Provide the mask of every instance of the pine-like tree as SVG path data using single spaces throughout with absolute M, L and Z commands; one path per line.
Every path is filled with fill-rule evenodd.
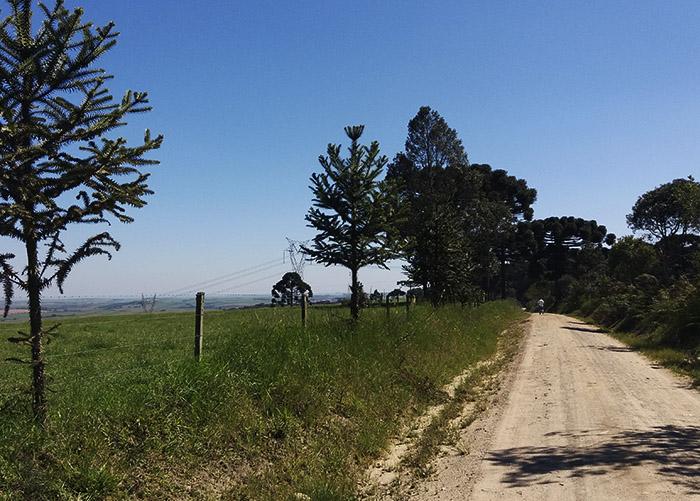
M 145 158 L 147 153 L 160 147 L 163 136 L 153 137 L 146 131 L 143 143 L 131 148 L 122 137 L 112 138 L 110 133 L 126 124 L 127 115 L 150 111 L 146 93 L 129 91 L 119 100 L 114 100 L 104 84 L 112 77 L 96 65 L 97 60 L 114 46 L 118 35 L 113 24 L 97 27 L 84 21 L 82 9 L 68 11 L 60 0 L 51 8 L 39 3 L 41 22 L 34 26 L 31 0 L 9 0 L 11 13 L 0 25 L 0 235 L 22 242 L 26 252 L 26 267 L 22 273 L 12 271 L 9 254 L 1 257 L 7 312 L 12 296 L 12 286 L 17 286 L 29 296 L 30 332 L 10 340 L 31 346 L 33 410 L 36 422 L 43 427 L 47 413 L 44 346 L 50 330 L 43 330 L 41 299 L 43 290 L 55 284 L 62 293 L 64 283 L 73 268 L 84 259 L 97 255 L 111 256 L 110 252 L 119 249 L 119 243 L 107 232 L 98 233 L 71 251 L 63 243 L 63 234 L 69 227 L 82 224 L 108 223 L 110 218 L 128 224 L 133 219 L 125 213 L 127 207 L 139 208 L 146 204 L 144 197 L 152 193 L 147 186 L 148 175 L 139 169 L 158 162 Z
M 461 166 L 469 164 L 467 155 L 455 129 L 449 127 L 444 118 L 436 111 L 427 106 L 422 106 L 416 115 L 408 124 L 408 135 L 405 147 L 406 156 L 418 170 Z
M 405 146 L 405 152 L 397 155 L 389 167 L 387 182 L 396 195 L 396 204 L 410 214 L 399 226 L 398 239 L 402 244 L 404 257 L 407 262 L 405 269 L 408 278 L 407 285 L 421 285 L 423 292 L 436 306 L 446 301 L 459 301 L 465 299 L 465 292 L 470 290 L 471 251 L 465 236 L 464 212 L 458 205 L 458 196 L 461 185 L 465 183 L 468 166 L 468 158 L 457 132 L 449 126 L 442 116 L 436 111 L 424 106 L 408 124 L 408 135 Z
M 398 240 L 402 243 L 409 286 L 421 285 L 425 295 L 436 305 L 446 301 L 471 301 L 475 294 L 474 284 L 478 284 L 494 298 L 493 290 L 498 289 L 504 298 L 508 292 L 508 272 L 517 273 L 512 261 L 520 253 L 519 242 L 515 242 L 519 221 L 532 219 L 532 205 L 536 197 L 536 191 L 528 187 L 525 181 L 517 178 L 500 169 L 493 170 L 489 165 L 470 165 L 462 143 L 458 135 L 435 110 L 422 106 L 415 117 L 409 122 L 405 153 L 399 153 L 388 167 L 387 182 L 396 195 L 397 204 L 411 214 L 399 227 Z
M 379 144 L 375 141 L 368 147 L 358 144 L 365 126 L 349 126 L 344 129 L 351 142 L 348 158 L 341 158 L 341 145 L 328 144 L 327 155 L 318 157 L 324 172 L 312 174 L 311 189 L 314 195 L 313 204 L 306 217 L 310 227 L 319 231 L 310 247 L 304 249 L 312 259 L 327 266 L 340 264 L 351 271 L 351 315 L 354 320 L 358 320 L 362 291 L 357 272 L 363 267 L 370 265 L 385 267 L 385 262 L 394 256 L 386 240 L 392 218 L 386 202 L 386 194 L 381 188 L 380 177 L 388 159 L 380 154 Z

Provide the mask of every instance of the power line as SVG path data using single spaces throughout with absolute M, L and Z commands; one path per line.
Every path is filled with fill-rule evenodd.
M 210 286 L 214 283 L 240 278 L 239 275 L 243 276 L 253 274 L 256 272 L 263 271 L 273 266 L 282 264 L 279 259 L 275 259 L 242 269 L 213 278 L 174 289 L 159 295 L 164 296 L 175 295 L 193 290 L 196 288 Z
M 221 286 L 229 282 L 235 281 L 247 277 L 255 275 L 262 272 L 268 271 L 274 269 L 281 269 L 282 265 L 281 263 L 275 263 L 277 264 L 270 265 L 260 269 L 238 275 L 237 276 L 219 280 L 211 282 L 205 286 L 201 286 L 196 289 L 190 289 L 189 291 L 171 295 L 176 297 L 194 292 L 198 289 L 200 290 L 202 289 L 214 287 Z
M 229 287 L 213 292 L 213 294 L 218 294 L 227 292 L 237 288 L 239 288 L 266 280 L 272 279 L 279 276 L 279 273 L 277 273 L 272 275 L 264 277 L 244 283 L 240 284 L 236 284 L 235 286 Z

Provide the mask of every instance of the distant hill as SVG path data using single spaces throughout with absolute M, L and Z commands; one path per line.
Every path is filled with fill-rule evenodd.
M 57 297 L 45 298 L 42 302 L 44 318 L 59 316 L 102 314 L 135 313 L 142 311 L 141 298 L 137 296 L 131 297 Z M 216 310 L 235 309 L 256 306 L 266 306 L 270 304 L 270 296 L 258 294 L 242 294 L 238 295 L 215 295 L 207 296 L 205 300 L 205 309 Z M 195 304 L 194 294 L 192 297 L 184 296 L 175 296 L 157 297 L 154 311 L 181 311 L 194 310 Z M 17 302 L 6 320 L 22 320 L 26 318 L 28 313 L 23 303 Z M 312 302 L 318 303 L 327 302 L 339 302 L 346 296 L 341 293 L 336 294 L 322 294 L 314 296 Z

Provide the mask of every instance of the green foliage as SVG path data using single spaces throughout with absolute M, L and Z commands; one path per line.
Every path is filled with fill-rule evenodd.
M 453 202 L 456 188 L 454 176 L 468 166 L 467 156 L 455 130 L 450 128 L 440 115 L 428 107 L 421 107 L 415 117 L 409 122 L 405 153 L 398 154 L 387 170 L 387 185 L 395 195 L 393 202 L 409 216 L 400 223 L 396 237 L 401 243 L 404 257 L 408 263 L 405 268 L 408 278 L 407 285 L 420 285 L 434 304 L 459 299 L 458 293 L 468 281 L 471 263 L 470 252 L 464 231 L 463 216 Z
M 493 169 L 489 164 L 470 164 L 471 193 L 467 191 L 467 197 L 479 198 L 481 203 L 491 205 L 496 214 L 512 223 L 521 220 L 529 221 L 533 218 L 534 212 L 532 206 L 536 200 L 537 193 L 535 189 L 528 187 L 527 181 L 508 174 L 504 169 Z M 497 214 L 503 208 L 507 209 L 507 213 Z
M 536 190 L 527 187 L 526 181 L 509 175 L 502 169 L 493 169 L 487 164 L 472 164 L 466 169 L 452 170 L 450 184 L 455 187 L 450 199 L 461 219 L 461 226 L 467 242 L 471 263 L 469 276 L 472 283 L 483 291 L 490 298 L 505 297 L 512 283 L 512 279 L 517 273 L 512 264 L 522 253 L 528 243 L 518 238 L 522 221 L 532 217 L 531 203 L 536 199 Z
M 555 261 L 545 260 L 542 273 L 548 280 L 538 282 L 528 294 L 550 292 L 556 302 L 558 293 L 565 297 L 556 305 L 560 311 L 577 313 L 611 329 L 628 344 L 649 354 L 668 366 L 682 370 L 700 381 L 700 316 L 700 238 L 692 233 L 698 231 L 697 215 L 699 184 L 691 178 L 672 181 L 642 195 L 627 220 L 634 230 L 646 232 L 646 239 L 623 237 L 608 250 L 599 243 L 596 248 L 590 246 L 600 239 L 604 231 L 592 225 L 586 233 L 594 240 L 578 246 L 568 237 L 572 232 L 563 225 L 551 225 L 551 235 L 544 248 L 553 250 Z M 563 288 L 560 279 L 554 280 L 557 273 L 574 271 Z M 565 253 L 557 250 L 556 241 L 569 238 Z M 607 238 L 601 241 L 609 244 L 613 239 Z M 556 273 L 547 272 L 548 267 Z
M 506 171 L 499 169 L 494 170 L 488 164 L 473 164 L 469 170 L 469 188 L 462 190 L 462 204 L 466 213 L 465 222 L 475 256 L 476 266 L 474 273 L 477 282 L 490 298 L 518 295 L 516 291 L 510 292 L 513 287 L 523 291 L 523 279 L 526 275 L 525 261 L 534 248 L 534 241 L 528 223 L 533 217 L 532 205 L 536 199 L 536 190 L 528 187 L 525 180 L 508 175 Z
M 664 342 L 671 345 L 694 348 L 700 348 L 700 279 L 694 281 L 684 278 L 675 282 L 671 287 L 660 290 L 655 303 L 651 308 L 649 322 L 658 327 Z
M 521 280 L 516 294 L 530 304 L 539 297 L 544 298 L 548 307 L 557 310 L 566 310 L 573 304 L 579 304 L 586 292 L 586 285 L 607 272 L 606 268 L 608 249 L 604 246 L 613 242 L 616 237 L 607 233 L 606 227 L 592 221 L 571 217 L 551 217 L 543 220 L 523 221 L 518 224 L 518 230 L 513 239 L 512 248 L 520 250 L 511 260 L 512 267 L 527 276 L 527 280 Z
M 570 216 L 552 217 L 541 220 L 532 221 L 532 230 L 539 248 L 543 248 L 547 246 L 565 247 L 571 249 L 577 249 L 582 247 L 587 244 L 602 244 L 606 238 L 607 232 L 606 227 L 598 224 L 595 220 L 587 220 Z
M 61 240 L 61 233 L 74 224 L 107 222 L 109 217 L 127 223 L 133 220 L 125 211 L 125 207 L 142 207 L 145 203 L 144 196 L 152 193 L 147 186 L 148 175 L 141 172 L 138 168 L 158 163 L 143 156 L 160 145 L 163 137 L 152 138 L 147 130 L 143 144 L 130 148 L 124 138 L 110 139 L 105 135 L 125 125 L 124 120 L 128 115 L 149 111 L 147 93 L 128 91 L 120 101 L 114 101 L 104 84 L 112 77 L 96 66 L 96 61 L 115 45 L 117 35 L 112 24 L 96 28 L 82 20 L 82 10 L 68 12 L 60 1 L 50 10 L 42 5 L 43 20 L 37 32 L 32 31 L 30 1 L 11 0 L 13 14 L 0 23 L 0 80 L 3 90 L 0 100 L 2 115 L 0 131 L 0 196 L 5 203 L 0 211 L 0 234 L 25 242 L 47 243 L 47 254 L 40 263 L 42 288 L 55 283 L 60 288 L 74 266 L 87 257 L 101 254 L 109 256 L 110 249 L 118 249 L 118 245 L 108 233 L 101 233 L 88 239 L 73 252 L 67 252 Z M 70 194 L 78 203 L 64 204 Z M 15 281 L 24 288 L 28 285 L 15 275 Z
M 653 296 L 653 300 L 644 305 L 636 321 L 627 326 L 623 323 L 616 326 L 619 331 L 612 333 L 634 348 L 646 353 L 654 359 L 666 366 L 675 369 L 692 377 L 696 385 L 700 385 L 700 280 L 679 279 L 669 288 L 661 289 Z M 640 308 L 637 301 L 633 306 Z
M 65 319 L 60 341 L 48 347 L 48 374 L 58 391 L 50 394 L 50 420 L 46 434 L 25 426 L 29 411 L 22 390 L 26 367 L 0 364 L 0 498 L 25 499 L 181 498 L 286 499 L 298 492 L 317 498 L 346 499 L 353 497 L 358 477 L 403 423 L 442 399 L 440 388 L 466 367 L 494 353 L 498 334 L 523 316 L 517 304 L 500 301 L 476 308 L 446 307 L 438 311 L 418 305 L 407 318 L 402 308 L 386 313 L 381 309 L 369 309 L 357 324 L 351 326 L 336 307 L 311 308 L 306 329 L 301 328 L 296 313 L 284 307 L 209 313 L 206 320 L 202 363 L 196 363 L 191 356 L 192 327 L 190 314 L 163 314 Z M 2 359 L 19 353 L 16 345 L 0 346 Z M 0 331 L 5 336 L 22 326 L 5 324 Z
M 341 145 L 328 144 L 327 155 L 318 157 L 324 172 L 312 174 L 311 187 L 313 195 L 313 205 L 306 217 L 309 226 L 317 230 L 312 246 L 303 249 L 314 260 L 325 265 L 338 265 L 348 268 L 352 273 L 351 298 L 351 313 L 354 320 L 359 316 L 360 293 L 357 273 L 362 267 L 373 265 L 384 267 L 387 260 L 395 256 L 387 239 L 393 218 L 387 199 L 387 191 L 381 189 L 380 178 L 388 159 L 380 154 L 379 143 L 375 141 L 368 147 L 358 143 L 365 126 L 347 126 L 344 131 L 351 141 L 348 158 L 341 158 Z
M 408 135 L 405 147 L 405 156 L 417 170 L 443 169 L 449 166 L 454 167 L 465 166 L 469 164 L 467 155 L 456 131 L 449 127 L 447 123 L 439 113 L 427 106 L 422 106 L 414 118 L 409 121 L 408 128 Z
M 635 231 L 642 231 L 647 240 L 655 242 L 655 247 L 658 254 L 661 268 L 660 278 L 667 286 L 686 273 L 694 264 L 700 244 L 700 184 L 690 176 L 686 179 L 676 179 L 660 186 L 640 196 L 627 218 L 629 226 Z
M 626 283 L 632 283 L 635 278 L 642 274 L 657 274 L 659 271 L 659 261 L 658 254 L 654 246 L 640 239 L 629 236 L 622 238 L 611 248 L 608 261 L 609 270 L 612 277 Z
M 398 154 L 388 168 L 387 185 L 394 195 L 393 202 L 407 213 L 395 236 L 402 246 L 408 285 L 422 287 L 424 294 L 436 305 L 452 301 L 470 302 L 486 294 L 493 298 L 497 289 L 505 297 L 510 263 L 521 251 L 521 242 L 516 238 L 519 220 L 531 220 L 536 191 L 528 187 L 526 182 L 488 165 L 470 165 L 462 143 L 457 134 L 435 110 L 423 106 L 409 123 L 405 152 Z
M 580 268 L 585 272 L 577 274 L 562 309 L 566 311 L 578 311 L 604 325 L 654 336 L 661 344 L 693 345 L 699 337 L 697 324 L 691 312 L 697 292 L 697 284 L 700 274 L 696 264 L 700 255 L 700 239 L 690 233 L 696 230 L 693 222 L 696 190 L 700 190 L 700 185 L 691 178 L 672 181 L 641 196 L 628 219 L 633 229 L 647 231 L 649 239 L 645 240 L 629 236 L 620 239 L 606 252 L 601 255 L 604 259 L 595 268 L 589 264 Z M 575 255 L 573 260 L 580 264 L 580 255 Z M 599 238 L 602 231 L 589 233 Z
M 644 194 L 638 199 L 627 219 L 629 225 L 633 230 L 646 232 L 647 238 L 660 240 L 677 235 L 683 236 L 700 232 L 700 183 L 690 176 L 686 179 L 676 179 Z
M 305 282 L 297 272 L 286 272 L 283 276 L 273 287 L 271 292 L 273 305 L 277 304 L 293 306 L 296 302 L 297 304 L 301 301 L 302 295 L 306 294 L 309 297 L 313 297 L 313 292 L 310 285 Z
M 32 346 L 35 415 L 41 424 L 45 411 L 45 401 L 42 354 L 44 337 L 41 315 L 41 292 L 54 284 L 62 291 L 65 281 L 75 266 L 89 257 L 101 255 L 111 258 L 111 252 L 119 249 L 119 243 L 107 232 L 98 232 L 70 251 L 63 243 L 63 234 L 71 225 L 108 223 L 110 219 L 126 223 L 134 220 L 125 212 L 128 207 L 138 208 L 145 205 L 145 197 L 153 192 L 147 186 L 148 175 L 141 168 L 158 163 L 145 155 L 161 146 L 163 136 L 153 137 L 147 130 L 142 144 L 131 147 L 124 138 L 110 138 L 110 134 L 124 125 L 128 116 L 149 111 L 147 93 L 127 91 L 119 101 L 114 99 L 104 84 L 113 77 L 97 66 L 97 61 L 115 45 L 117 34 L 112 23 L 98 28 L 82 19 L 82 9 L 68 11 L 60 0 L 51 8 L 39 3 L 41 22 L 33 26 L 32 2 L 25 0 L 9 0 L 11 15 L 0 23 L 0 190 L 0 236 L 16 239 L 25 245 L 27 265 L 22 273 L 15 273 L 8 263 L 12 256 L 4 255 L 0 261 L 7 308 L 11 299 L 12 286 L 17 286 L 28 294 L 31 320 L 29 333 L 17 340 Z
M 434 305 L 442 304 L 446 302 L 467 300 L 468 286 L 472 265 L 471 254 L 463 227 L 460 215 L 452 208 L 446 205 L 434 208 L 428 224 L 419 224 L 409 245 L 408 264 L 405 268 L 411 283 L 424 284 L 427 292 Z

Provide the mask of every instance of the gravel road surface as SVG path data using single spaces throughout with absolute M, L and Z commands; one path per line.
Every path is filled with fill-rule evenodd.
M 444 459 L 444 465 L 437 464 L 437 473 L 415 497 L 424 499 L 525 500 L 640 500 L 700 499 L 700 392 L 690 388 L 688 382 L 655 365 L 596 328 L 565 316 L 545 314 L 532 319 L 523 354 L 501 407 L 494 416 L 484 418 L 485 427 L 491 426 L 472 454 Z

